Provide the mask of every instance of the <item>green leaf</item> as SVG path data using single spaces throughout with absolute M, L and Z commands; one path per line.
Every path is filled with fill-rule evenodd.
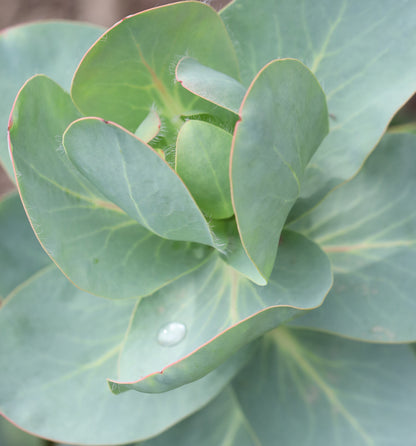
M 212 402 L 209 405 L 187 419 L 159 436 L 146 442 L 140 443 L 140 446 L 171 446 L 175 445 L 186 446 L 212 446 L 216 445 L 227 446 L 258 446 L 255 435 L 251 432 L 243 414 L 239 408 L 238 402 L 232 389 L 228 387 Z
M 148 230 L 161 237 L 173 240 L 197 242 L 215 246 L 208 224 L 183 182 L 164 160 L 149 146 L 121 127 L 98 118 L 83 118 L 72 123 L 64 133 L 63 144 L 70 159 L 82 174 L 105 196 Z
M 233 78 L 211 68 L 201 64 L 196 60 L 190 57 L 186 57 L 180 60 L 176 68 L 176 80 L 180 82 L 183 87 L 195 94 L 205 99 L 229 110 L 237 114 L 246 92 L 246 88 Z
M 274 264 L 280 234 L 288 214 L 299 195 L 304 171 L 311 157 L 328 131 L 328 118 L 325 97 L 320 86 L 311 72 L 298 61 L 289 59 L 272 62 L 260 71 L 250 87 L 241 108 L 239 121 L 235 130 L 231 155 L 231 192 L 238 227 L 243 245 L 248 255 L 264 278 L 268 279 Z
M 176 171 L 189 189 L 202 211 L 209 217 L 215 219 L 223 219 L 233 216 L 233 210 L 231 200 L 229 174 L 229 162 L 232 139 L 230 134 L 218 127 L 201 121 L 187 121 L 182 127 L 178 135 L 176 150 Z
M 4 418 L 0 416 L 0 444 L 4 446 L 46 446 L 44 440 L 39 438 L 34 437 L 18 429 L 10 423 Z
M 416 341 L 416 326 L 415 322 L 416 306 L 416 211 L 415 207 L 416 185 L 416 135 L 397 134 L 385 136 L 357 176 L 331 193 L 322 203 L 293 226 L 320 244 L 330 257 L 335 275 L 334 286 L 322 307 L 295 321 L 297 325 L 333 332 L 347 336 L 371 341 L 394 342 L 405 342 Z
M 156 112 L 152 110 L 149 113 L 142 123 L 138 127 L 135 132 L 135 136 L 142 141 L 148 143 L 154 138 L 158 135 L 161 126 L 161 122 L 160 118 Z
M 312 207 L 332 188 L 355 174 L 378 141 L 398 108 L 411 96 L 416 88 L 414 74 L 416 70 L 416 26 L 416 2 L 404 0 L 369 0 L 364 3 L 359 0 L 342 0 L 306 2 L 302 0 L 263 0 L 260 6 L 251 0 L 236 0 L 220 12 L 233 41 L 238 42 L 236 49 L 240 63 L 242 82 L 246 87 L 262 67 L 272 59 L 289 57 L 299 59 L 313 71 L 326 92 L 331 120 L 331 132 L 313 158 L 307 170 L 301 200 L 297 204 L 292 216 L 301 214 Z
M 223 245 L 223 253 L 221 254 L 221 258 L 232 267 L 258 285 L 263 286 L 268 283 L 260 273 L 248 256 L 241 242 L 235 218 L 225 220 L 217 220 L 213 222 L 212 227 L 213 231 L 218 239 L 218 243 Z
M 106 382 L 107 378 L 123 374 L 124 363 L 119 363 L 119 356 L 123 349 L 130 327 L 130 320 L 140 300 L 108 300 L 89 295 L 76 288 L 52 264 L 19 286 L 4 302 L 0 312 L 0 356 L 8 359 L 2 363 L 2 378 L 0 382 L 0 407 L 2 413 L 20 427 L 34 434 L 63 442 L 89 444 L 117 444 L 141 440 L 157 434 L 208 403 L 234 375 L 245 359 L 238 356 L 228 361 L 221 367 L 197 382 L 168 393 L 155 395 L 129 392 L 116 396 L 111 393 Z M 136 351 L 132 359 L 142 363 L 148 360 L 144 352 Z
M 212 105 L 205 103 L 174 82 L 174 71 L 178 61 L 185 55 L 196 58 L 201 63 L 235 78 L 239 78 L 236 56 L 232 43 L 219 16 L 211 7 L 197 2 L 187 1 L 150 10 L 128 17 L 107 32 L 101 40 L 87 53 L 74 78 L 72 89 L 72 95 L 75 102 L 86 115 L 97 116 L 115 122 L 134 132 L 138 125 L 154 106 L 165 125 L 165 129 L 171 131 L 176 138 L 176 130 L 181 126 L 180 115 L 212 110 Z
M 0 269 L 1 273 L 0 288 L 0 301 L 22 282 L 45 266 L 49 265 L 50 261 L 46 254 L 42 250 L 29 224 L 19 198 L 17 194 L 12 193 L 0 201 Z
M 7 124 L 14 99 L 23 83 L 30 77 L 39 73 L 44 73 L 62 85 L 65 89 L 69 90 L 73 74 L 84 53 L 104 30 L 96 26 L 73 22 L 58 21 L 21 25 L 3 30 L 0 34 L 0 94 L 1 98 L 0 105 L 0 121 L 1 125 L 0 142 L 0 158 L 10 177 L 14 179 L 14 175 L 8 151 L 6 130 Z
M 71 280 L 83 289 L 98 295 L 114 298 L 123 298 L 149 294 L 169 282 L 197 268 L 203 261 L 208 248 L 202 246 L 163 240 L 148 231 L 95 191 L 93 186 L 85 180 L 68 159 L 61 145 L 61 136 L 69 124 L 80 117 L 68 94 L 45 76 L 36 76 L 26 83 L 18 96 L 13 113 L 13 124 L 10 130 L 11 147 L 21 196 L 32 224 L 43 247 Z
M 142 302 L 132 321 L 130 331 L 120 358 L 120 363 L 126 374 L 114 382 L 112 389 L 116 392 L 121 392 L 132 388 L 144 392 L 163 392 L 198 379 L 225 361 L 232 353 L 272 328 L 298 315 L 304 310 L 319 306 L 331 286 L 332 278 L 328 258 L 314 243 L 293 232 L 285 232 L 283 238 L 275 268 L 268 286 L 264 287 L 257 286 L 228 266 L 219 257 L 214 257 L 191 275 L 176 281 Z M 186 334 L 181 342 L 169 348 L 158 342 L 158 332 L 172 322 L 181 324 L 186 330 Z M 145 362 L 137 355 L 138 351 L 144 352 Z
M 415 356 L 409 346 L 387 346 L 356 342 L 325 334 L 303 330 L 292 330 L 279 328 L 264 338 L 262 347 L 250 363 L 234 380 L 233 385 L 248 425 L 257 436 L 256 446 L 265 446 L 280 444 L 287 446 L 310 445 L 334 445 L 375 446 L 399 444 L 410 445 L 414 438 L 414 420 L 416 416 L 416 387 L 414 383 L 416 368 Z M 230 441 L 230 445 L 238 445 Z

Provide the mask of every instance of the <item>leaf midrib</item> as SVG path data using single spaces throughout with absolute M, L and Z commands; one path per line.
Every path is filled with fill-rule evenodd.
M 368 446 L 374 446 L 374 440 L 365 431 L 358 421 L 348 410 L 339 399 L 335 390 L 322 379 L 319 373 L 307 359 L 306 353 L 302 347 L 290 333 L 288 329 L 282 327 L 271 333 L 280 354 L 282 353 L 288 357 L 290 357 L 309 379 L 311 379 L 321 390 L 325 395 L 328 401 L 345 419 L 357 433 L 359 433 Z

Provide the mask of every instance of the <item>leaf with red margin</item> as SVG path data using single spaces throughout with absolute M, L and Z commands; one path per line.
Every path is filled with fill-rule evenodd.
M 161 126 L 161 121 L 159 115 L 152 109 L 147 116 L 138 127 L 134 133 L 136 137 L 144 142 L 148 143 L 157 136 L 160 130 Z
M 182 180 L 156 151 L 119 125 L 97 118 L 82 118 L 69 125 L 63 136 L 63 145 L 69 158 L 77 169 L 111 202 L 118 206 L 129 216 L 147 229 L 160 237 L 171 240 L 186 241 L 216 246 L 207 221 Z
M 294 322 L 297 326 L 329 332 L 348 337 L 372 342 L 399 343 L 416 341 L 416 152 L 416 134 L 389 134 L 384 137 L 379 145 L 370 156 L 356 177 L 331 192 L 317 207 L 293 224 L 292 228 L 315 240 L 328 254 L 334 270 L 334 285 L 323 306 Z
M 1 130 L 0 141 L 0 160 L 14 182 L 14 174 L 8 151 L 6 131 L 7 123 L 14 99 L 20 88 L 27 79 L 37 74 L 43 73 L 62 85 L 64 89 L 69 90 L 74 72 L 84 53 L 97 38 L 104 32 L 103 28 L 83 23 L 58 21 L 25 24 L 5 29 L 0 32 L 0 123 Z
M 316 78 L 300 61 L 290 59 L 272 61 L 258 73 L 249 88 L 240 109 L 240 119 L 235 128 L 230 163 L 231 194 L 236 220 L 242 243 L 248 255 L 263 277 L 267 280 L 272 271 L 276 255 L 279 237 L 289 212 L 300 194 L 304 171 L 310 159 L 328 132 L 328 114 L 325 96 Z
M 139 124 L 146 116 L 151 108 L 155 107 L 165 125 L 165 130 L 171 131 L 172 143 L 181 124 L 180 115 L 185 114 L 207 112 L 211 112 L 213 107 L 185 90 L 179 83 L 175 82 L 174 69 L 179 59 L 186 55 L 196 58 L 202 63 L 237 79 L 239 75 L 238 65 L 234 47 L 222 21 L 214 9 L 200 2 L 186 1 L 158 7 L 127 17 L 105 33 L 103 38 L 87 52 L 74 77 L 71 91 L 74 101 L 83 113 L 90 116 L 97 116 L 118 123 L 133 133 Z
M 21 197 L 34 229 L 45 250 L 69 278 L 81 288 L 91 293 L 112 298 L 136 297 L 149 294 L 179 277 L 192 271 L 205 261 L 210 248 L 197 244 L 183 243 L 161 239 L 130 218 L 116 206 L 101 195 L 77 170 L 68 159 L 61 144 L 62 134 L 69 124 L 80 117 L 68 94 L 46 76 L 36 76 L 27 82 L 18 94 L 12 114 L 13 123 L 9 131 L 12 155 Z
M 176 68 L 176 79 L 187 90 L 205 99 L 231 111 L 238 114 L 242 102 L 246 93 L 246 88 L 232 77 L 201 64 L 195 59 L 188 57 L 184 57 L 179 62 Z
M 262 0 L 261 4 L 252 0 L 234 0 L 221 11 L 220 15 L 233 39 L 240 64 L 241 80 L 244 86 L 248 86 L 259 70 L 271 60 L 283 58 L 297 58 L 315 73 L 327 96 L 331 126 L 330 133 L 312 159 L 305 173 L 305 181 L 301 196 L 291 213 L 291 219 L 298 217 L 313 207 L 332 189 L 355 174 L 378 142 L 396 111 L 414 94 L 416 65 L 416 2 L 405 0 L 346 0 L 316 1 L 294 0 Z
M 113 392 L 118 393 L 131 389 L 153 393 L 168 391 L 198 379 L 217 367 L 241 347 L 271 329 L 321 304 L 333 281 L 328 258 L 315 243 L 294 232 L 285 232 L 270 282 L 266 287 L 257 286 L 226 264 L 219 257 L 214 257 L 195 272 L 162 289 L 150 298 L 142 301 L 132 320 L 120 359 L 120 378 L 109 382 Z M 175 346 L 167 347 L 158 343 L 158 332 L 170 322 L 179 322 L 187 328 L 185 338 Z
M 143 440 L 158 434 L 204 406 L 220 392 L 251 355 L 252 347 L 248 346 L 220 367 L 199 381 L 168 393 L 155 395 L 131 392 L 116 397 L 110 392 L 106 383 L 106 377 L 117 375 L 119 353 L 122 349 L 126 330 L 137 301 L 132 299 L 118 300 L 102 299 L 83 292 L 71 284 L 51 262 L 49 267 L 34 275 L 9 295 L 0 312 L 0 353 L 2 360 L 0 387 L 0 413 L 30 433 L 56 441 L 79 444 L 118 444 Z

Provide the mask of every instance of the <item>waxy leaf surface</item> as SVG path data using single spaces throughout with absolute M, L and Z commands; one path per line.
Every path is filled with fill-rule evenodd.
M 48 256 L 42 251 L 26 217 L 24 210 L 17 193 L 13 193 L 3 198 L 0 204 L 0 270 L 2 271 L 0 283 L 0 302 L 17 286 L 39 270 L 50 263 Z
M 313 158 L 306 172 L 305 184 L 302 188 L 302 200 L 297 203 L 293 215 L 298 215 L 314 205 L 333 187 L 354 175 L 378 141 L 394 113 L 413 93 L 416 88 L 415 76 L 416 68 L 416 2 L 405 0 L 369 0 L 364 3 L 359 0 L 322 0 L 311 2 L 300 0 L 263 0 L 260 5 L 252 0 L 235 0 L 220 13 L 236 46 L 243 84 L 248 86 L 256 74 L 265 64 L 274 59 L 287 57 L 299 59 L 315 73 L 327 96 L 329 113 L 331 117 L 331 132 Z
M 132 314 L 140 303 L 140 299 L 118 301 L 101 299 L 83 292 L 71 284 L 50 261 L 45 265 L 43 249 L 37 244 L 38 256 L 32 255 L 32 272 L 21 276 L 21 281 L 2 304 L 0 314 L 0 352 L 3 359 L 0 389 L 0 413 L 24 429 L 35 434 L 61 441 L 88 444 L 117 444 L 144 438 L 158 433 L 204 405 L 219 392 L 251 355 L 252 347 L 247 348 L 207 377 L 182 389 L 162 395 L 148 395 L 130 392 L 119 397 L 112 395 L 105 379 L 123 372 L 118 357 L 123 348 L 130 325 Z M 0 228 L 14 226 L 15 236 L 30 244 L 35 239 L 16 195 L 0 202 Z M 0 283 L 7 283 L 9 270 L 0 269 Z M 10 236 L 8 232 L 0 231 L 1 247 Z M 28 250 L 17 244 L 16 251 L 23 258 Z M 138 350 L 134 356 L 142 356 Z M 0 439 L 3 434 L 0 424 Z
M 189 57 L 184 57 L 178 64 L 176 71 L 176 79 L 181 83 L 183 87 L 195 94 L 207 100 L 238 114 L 241 104 L 246 93 L 246 88 L 240 83 L 231 77 L 203 65 L 196 60 Z
M 334 332 L 350 337 L 372 341 L 393 342 L 409 342 L 416 341 L 416 181 L 416 134 L 386 135 L 357 176 L 331 193 L 322 203 L 292 226 L 320 244 L 330 257 L 335 275 L 334 286 L 322 307 L 295 321 L 296 325 Z
M 198 412 L 154 439 L 140 443 L 140 446 L 171 446 L 175 445 L 188 446 L 211 446 L 215 445 L 228 446 L 258 446 L 256 435 L 250 429 L 248 424 L 231 387 L 228 387 L 207 406 L 202 409 Z
M 40 438 L 32 436 L 20 430 L 11 423 L 4 418 L 0 416 L 0 444 L 6 446 L 45 446 L 44 440 Z
M 203 262 L 207 248 L 203 246 L 164 240 L 154 235 L 104 198 L 77 170 L 68 159 L 61 144 L 62 134 L 70 123 L 80 117 L 68 94 L 52 81 L 44 76 L 37 76 L 30 80 L 21 91 L 12 114 L 13 123 L 10 129 L 10 137 L 12 152 L 20 193 L 33 227 L 45 250 L 70 279 L 79 287 L 94 294 L 115 298 L 133 297 L 148 294 L 180 276 L 191 271 Z
M 266 287 L 257 286 L 226 264 L 216 255 L 194 273 L 176 281 L 143 301 L 132 319 L 130 331 L 120 358 L 120 364 L 125 372 L 112 386 L 113 392 L 121 392 L 131 388 L 149 393 L 166 391 L 200 378 L 215 368 L 241 347 L 276 326 L 291 319 L 305 310 L 319 306 L 331 286 L 332 278 L 328 258 L 314 243 L 294 232 L 284 232 L 276 264 L 269 283 Z M 186 335 L 182 341 L 168 349 L 158 343 L 155 331 L 172 322 L 177 322 L 186 326 Z M 135 356 L 137 351 L 143 352 L 146 362 Z
M 178 135 L 176 150 L 176 170 L 187 186 L 201 209 L 210 219 L 224 219 L 232 216 L 234 212 L 231 201 L 229 174 L 229 163 L 232 135 L 220 128 L 202 121 L 190 120 L 183 125 Z
M 196 242 L 214 246 L 214 242 L 207 222 L 185 185 L 172 168 L 149 146 L 121 127 L 97 118 L 84 118 L 70 124 L 63 137 L 63 144 L 70 159 L 82 174 L 107 198 L 127 213 L 130 217 L 155 234 L 167 239 Z
M 325 97 L 319 84 L 311 72 L 302 64 L 296 60 L 286 59 L 272 62 L 260 71 L 251 85 L 241 106 L 240 119 L 235 130 L 231 155 L 231 193 L 238 227 L 245 250 L 261 274 L 268 280 L 274 264 L 280 233 L 290 210 L 300 193 L 303 173 L 311 157 L 328 131 L 328 118 Z
M 7 140 L 7 124 L 14 100 L 20 88 L 29 77 L 41 73 L 46 74 L 57 82 L 65 89 L 69 90 L 74 72 L 83 55 L 104 30 L 96 26 L 72 22 L 59 21 L 29 24 L 5 29 L 0 34 L 0 92 L 1 96 L 0 107 L 0 159 L 10 176 L 14 180 L 14 174 L 8 151 Z
M 239 408 L 244 414 L 247 428 L 256 435 L 255 446 L 268 446 L 278 444 L 289 446 L 343 445 L 366 446 L 389 446 L 397 444 L 412 445 L 414 437 L 414 420 L 416 416 L 416 387 L 413 382 L 416 371 L 416 357 L 410 346 L 395 346 L 377 345 L 347 340 L 338 337 L 306 330 L 292 330 L 279 328 L 264 337 L 263 344 L 248 366 L 233 380 L 233 386 L 240 404 Z M 237 446 L 236 442 L 230 440 L 227 444 Z
M 111 393 L 105 379 L 123 373 L 124 364 L 119 363 L 119 355 L 123 349 L 131 315 L 137 304 L 135 300 L 108 300 L 89 295 L 73 286 L 52 264 L 33 276 L 7 298 L 0 311 L 1 358 L 7 358 L 2 367 L 2 379 L 0 385 L 0 412 L 19 426 L 32 433 L 58 441 L 86 444 L 118 444 L 144 439 L 157 434 L 203 406 L 220 391 L 244 362 L 245 357 L 232 359 L 203 379 L 182 388 L 164 394 L 152 395 L 129 391 L 118 397 Z M 136 350 L 134 359 L 141 357 L 140 362 L 145 362 L 149 359 Z
M 239 76 L 235 51 L 223 23 L 216 12 L 207 5 L 192 1 L 178 3 L 150 10 L 128 17 L 105 33 L 102 39 L 87 53 L 76 74 L 73 82 L 72 93 L 75 102 L 85 114 L 97 116 L 116 122 L 133 132 L 154 106 L 164 122 L 165 131 L 178 128 L 182 123 L 179 116 L 193 112 L 210 111 L 213 107 L 187 91 L 175 80 L 174 70 L 179 60 L 185 55 L 195 58 L 201 63 L 235 78 Z
M 159 115 L 154 111 L 150 111 L 148 115 L 138 127 L 135 132 L 135 136 L 142 141 L 148 143 L 157 136 L 160 130 L 161 126 L 161 121 Z

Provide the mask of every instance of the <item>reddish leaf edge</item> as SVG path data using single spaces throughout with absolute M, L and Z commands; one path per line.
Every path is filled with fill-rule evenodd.
M 242 112 L 248 97 L 255 83 L 265 70 L 271 65 L 277 62 L 284 61 L 293 61 L 304 67 L 313 77 L 316 81 L 325 97 L 326 99 L 326 95 L 316 76 L 307 66 L 297 59 L 293 58 L 283 58 L 281 59 L 273 59 L 264 66 L 261 69 L 252 80 L 247 90 L 239 109 L 239 118 L 235 125 L 231 146 L 229 168 L 229 175 L 231 198 L 235 219 L 241 243 L 247 256 L 259 273 L 264 279 L 267 285 L 269 277 L 263 273 L 253 260 L 249 253 L 242 237 L 238 216 L 236 210 L 234 196 L 234 189 L 232 177 L 233 158 L 236 140 L 237 130 L 242 121 Z M 327 135 L 329 131 L 329 123 L 328 128 Z M 277 246 L 276 255 L 278 248 Z M 319 150 L 318 146 L 317 150 Z
M 226 358 L 219 364 L 217 364 L 201 373 L 191 380 L 184 379 L 178 384 L 174 386 L 169 386 L 163 389 L 155 390 L 151 383 L 147 384 L 150 379 L 166 374 L 165 372 L 177 366 L 203 350 L 208 346 L 214 347 L 218 340 L 225 334 L 237 327 L 252 319 L 256 318 L 268 311 L 280 308 L 284 308 L 305 311 L 310 311 L 319 308 L 323 304 L 333 285 L 334 277 L 331 264 L 329 259 L 319 245 L 312 241 L 325 255 L 326 257 L 331 278 L 329 285 L 320 302 L 316 305 L 312 307 L 304 307 L 292 305 L 283 305 L 285 304 L 274 305 L 258 311 L 251 315 L 230 326 L 199 346 L 195 349 L 181 358 L 169 364 L 158 371 L 152 373 L 133 381 L 125 381 L 107 378 L 107 382 L 113 394 L 119 394 L 129 390 L 134 390 L 145 393 L 163 393 L 190 383 L 202 378 L 207 374 L 214 370 L 228 359 L 231 355 Z M 260 335 L 256 335 L 252 338 L 247 338 L 237 347 L 232 351 L 235 352 L 256 339 Z M 306 240 L 311 240 L 302 235 Z M 284 324 L 289 321 L 279 324 L 279 326 Z M 134 386 L 133 389 L 128 387 Z

